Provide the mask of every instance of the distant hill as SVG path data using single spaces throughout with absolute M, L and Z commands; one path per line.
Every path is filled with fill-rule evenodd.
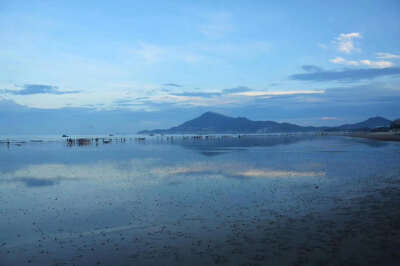
M 336 127 L 315 127 L 309 126 L 305 127 L 289 123 L 280 123 L 272 121 L 253 121 L 243 117 L 239 117 L 235 118 L 212 112 L 207 112 L 196 118 L 191 120 L 190 120 L 178 126 L 167 129 L 144 130 L 137 133 L 140 134 L 175 134 L 222 133 L 269 133 L 292 132 L 332 131 L 348 131 L 367 130 L 382 127 L 390 127 L 392 121 L 389 120 L 382 117 L 373 117 L 359 123 L 351 124 L 346 124 Z
M 332 127 L 326 130 L 331 131 L 347 131 L 362 130 L 366 129 L 366 130 L 370 129 L 386 127 L 390 127 L 392 121 L 389 120 L 385 118 L 376 116 L 378 117 L 373 117 L 361 122 L 353 124 L 346 124 L 336 127 Z
M 185 133 L 189 134 L 204 133 L 262 133 L 285 132 L 313 131 L 318 130 L 318 128 L 312 127 L 304 127 L 288 123 L 280 123 L 272 121 L 253 121 L 243 117 L 239 117 L 235 118 L 212 112 L 206 112 L 199 117 L 172 128 L 164 130 L 160 129 L 152 130 L 146 130 L 138 132 L 140 134 L 172 134 Z
M 145 130 L 138 132 L 138 134 L 176 134 L 227 133 L 270 133 L 293 132 L 331 131 L 357 130 L 372 129 L 379 127 L 390 127 L 391 121 L 381 117 L 376 117 L 370 118 L 362 122 L 354 124 L 347 124 L 337 127 L 315 127 L 309 126 L 305 127 L 289 123 L 280 123 L 272 121 L 253 121 L 243 117 L 239 117 L 235 118 L 212 112 L 207 112 L 196 118 L 191 120 L 190 120 L 178 126 L 167 129 Z

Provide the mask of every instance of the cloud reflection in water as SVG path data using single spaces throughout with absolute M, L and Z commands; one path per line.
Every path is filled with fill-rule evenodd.
M 300 171 L 285 169 L 257 168 L 242 162 L 232 161 L 222 163 L 212 162 L 190 162 L 171 165 L 161 165 L 160 161 L 149 159 L 137 159 L 121 162 L 99 162 L 87 164 L 46 164 L 30 165 L 14 171 L 6 173 L 2 173 L 2 183 L 10 183 L 17 182 L 25 184 L 28 187 L 40 187 L 56 185 L 64 181 L 73 181 L 84 180 L 100 182 L 109 182 L 116 186 L 122 183 L 126 186 L 140 184 L 145 185 L 156 184 L 177 176 L 186 176 L 215 178 L 232 177 L 255 178 L 275 178 L 298 177 L 318 177 L 325 176 L 325 171 Z

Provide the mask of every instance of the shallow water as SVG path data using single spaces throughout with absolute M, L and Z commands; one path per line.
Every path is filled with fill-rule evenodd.
M 327 136 L 271 136 L 219 137 L 197 140 L 177 138 L 171 139 L 155 137 L 140 141 L 129 138 L 124 142 L 101 143 L 84 146 L 69 146 L 63 141 L 0 143 L 0 265 L 199 265 L 210 264 L 241 265 L 305 263 L 302 248 L 311 241 L 321 246 L 336 233 L 327 231 L 330 227 L 342 231 L 348 221 L 359 221 L 353 211 L 343 215 L 343 210 L 351 209 L 363 198 L 373 195 L 379 202 L 378 191 L 398 186 L 400 179 L 400 143 Z M 319 264 L 328 253 L 334 254 L 329 243 L 324 251 L 311 249 L 316 260 L 306 264 Z M 370 202 L 366 214 L 374 215 Z M 363 258 L 352 258 L 358 263 Z M 310 235 L 319 239 L 310 240 Z

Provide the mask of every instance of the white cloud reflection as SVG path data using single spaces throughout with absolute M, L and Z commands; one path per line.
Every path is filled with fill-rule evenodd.
M 189 162 L 185 164 L 164 166 L 160 165 L 160 161 L 149 159 L 140 159 L 122 162 L 101 162 L 86 164 L 76 164 L 72 165 L 62 164 L 48 164 L 30 165 L 14 171 L 6 173 L 1 173 L 3 182 L 9 183 L 16 182 L 24 182 L 24 180 L 36 181 L 42 181 L 44 186 L 70 180 L 82 180 L 111 183 L 114 185 L 125 184 L 157 184 L 175 177 L 189 176 L 198 177 L 208 177 L 212 178 L 229 177 L 260 178 L 278 178 L 301 177 L 316 177 L 325 176 L 325 172 L 321 171 L 303 171 L 284 169 L 258 168 L 242 163 L 234 161 L 222 163 L 196 162 Z
M 241 176 L 249 177 L 270 178 L 274 178 L 283 177 L 281 178 L 290 177 L 310 177 L 325 176 L 325 172 L 319 171 L 290 171 L 282 170 L 262 169 L 250 169 L 245 171 L 237 173 Z

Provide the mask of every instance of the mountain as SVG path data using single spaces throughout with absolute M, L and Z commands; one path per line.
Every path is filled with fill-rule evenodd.
M 351 131 L 356 130 L 371 129 L 383 127 L 390 127 L 392 121 L 389 120 L 385 118 L 376 116 L 378 117 L 373 117 L 361 122 L 353 124 L 346 124 L 336 127 L 332 127 L 327 130 L 330 131 L 342 131 L 349 130 Z
M 304 127 L 288 123 L 280 123 L 272 121 L 253 121 L 243 117 L 234 118 L 212 112 L 206 112 L 199 117 L 188 121 L 178 126 L 165 130 L 160 129 L 152 130 L 146 130 L 138 132 L 140 134 L 170 134 L 185 133 L 189 134 L 198 133 L 262 133 L 285 132 L 297 132 L 314 131 L 319 130 L 319 128 L 311 127 Z
M 390 127 L 392 121 L 389 120 L 382 117 L 373 117 L 359 123 L 351 124 L 346 124 L 336 127 L 314 127 L 310 126 L 306 127 L 288 123 L 280 123 L 272 121 L 253 121 L 243 117 L 239 117 L 235 118 L 212 112 L 207 112 L 196 118 L 191 120 L 190 120 L 178 126 L 167 129 L 144 130 L 137 133 L 140 134 L 177 134 L 222 133 L 271 133 L 294 132 L 330 131 L 347 131 L 368 130 L 381 127 Z

